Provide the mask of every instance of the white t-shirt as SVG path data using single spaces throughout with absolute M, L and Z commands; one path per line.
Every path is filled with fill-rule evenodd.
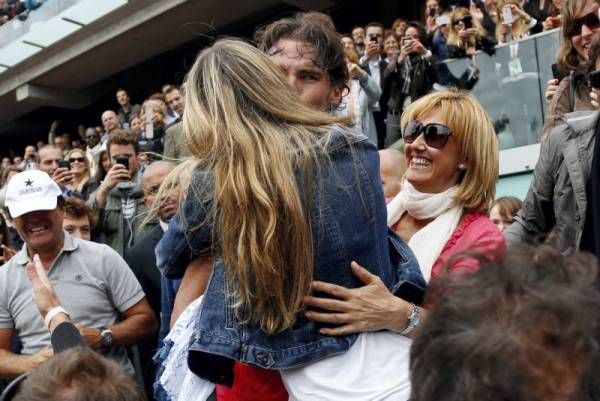
M 356 401 L 408 401 L 410 394 L 409 357 L 412 340 L 399 334 L 387 331 L 361 333 L 351 348 L 345 353 L 333 356 L 300 368 L 281 370 L 281 376 L 289 395 L 289 401 L 329 401 L 333 400 Z

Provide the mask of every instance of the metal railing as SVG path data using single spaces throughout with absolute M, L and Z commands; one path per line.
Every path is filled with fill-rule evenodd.
M 495 54 L 491 56 L 480 51 L 476 56 L 476 64 L 480 71 L 479 79 L 471 91 L 489 113 L 495 124 L 501 150 L 532 145 L 540 142 L 547 105 L 544 96 L 548 79 L 552 79 L 551 65 L 555 62 L 559 44 L 559 30 L 554 30 L 525 38 L 521 40 L 497 46 Z M 454 59 L 443 62 L 454 76 L 459 77 L 467 68 L 470 63 L 468 59 Z

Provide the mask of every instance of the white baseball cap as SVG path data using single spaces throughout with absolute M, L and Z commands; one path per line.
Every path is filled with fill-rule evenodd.
M 60 188 L 50 177 L 48 174 L 39 170 L 29 170 L 13 175 L 7 186 L 5 204 L 9 211 L 12 218 L 15 218 L 30 212 L 42 210 L 54 210 L 57 206 L 57 197 L 62 195 Z

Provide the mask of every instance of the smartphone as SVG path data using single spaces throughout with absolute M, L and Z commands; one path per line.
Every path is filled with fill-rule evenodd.
M 405 36 L 403 37 L 402 38 L 402 46 L 403 46 L 407 45 L 411 40 L 412 42 L 412 37 L 410 36 Z
M 469 15 L 467 15 L 462 18 L 465 29 L 471 29 L 473 26 L 472 21 L 472 17 Z
M 129 169 L 129 165 L 128 160 L 129 160 L 127 156 L 116 156 L 115 159 L 116 163 L 125 166 L 126 169 Z
M 434 8 L 429 8 L 428 13 L 429 17 L 435 17 L 436 13 L 436 9 Z
M 65 169 L 70 170 L 70 162 L 67 160 L 61 160 L 59 161 L 58 162 L 58 167 L 61 168 L 67 168 Z
M 559 81 L 559 82 L 568 75 L 568 72 L 566 72 L 559 68 L 557 64 L 555 63 L 551 65 L 552 75 L 553 79 L 555 79 Z
M 600 70 L 598 70 L 591 72 L 589 75 L 590 86 L 594 89 L 600 89 Z
M 502 9 L 502 16 L 503 24 L 511 24 L 513 23 L 513 19 L 512 10 L 510 6 L 509 5 L 505 5 Z

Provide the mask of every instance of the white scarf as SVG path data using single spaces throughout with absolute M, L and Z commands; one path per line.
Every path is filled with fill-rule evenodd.
M 433 265 L 440 255 L 443 248 L 457 227 L 462 215 L 462 207 L 455 206 L 454 199 L 459 187 L 454 186 L 443 192 L 435 194 L 422 193 L 416 190 L 408 181 L 404 181 L 402 191 L 387 204 L 388 227 L 399 221 L 403 214 L 407 212 L 417 220 L 435 219 L 413 235 L 408 244 L 416 257 L 425 280 L 429 282 Z

